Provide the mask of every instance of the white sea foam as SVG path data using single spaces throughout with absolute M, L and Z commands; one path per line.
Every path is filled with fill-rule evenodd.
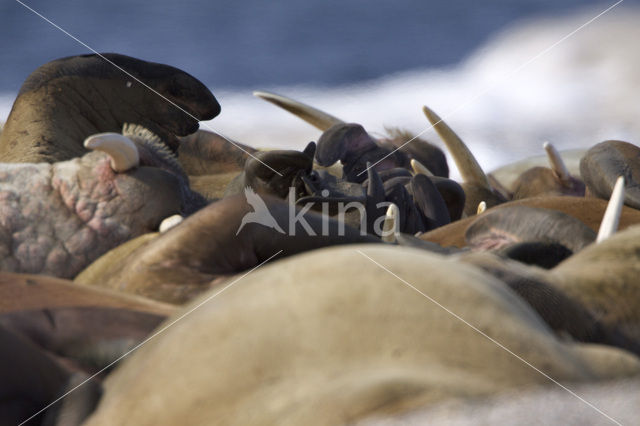
M 594 10 L 576 15 L 522 22 L 499 34 L 459 65 L 448 69 L 415 70 L 355 85 L 342 87 L 256 87 L 251 89 L 270 90 L 294 98 L 326 111 L 344 120 L 361 123 L 373 134 L 384 133 L 384 126 L 402 127 L 418 134 L 429 127 L 421 111 L 421 105 L 429 105 L 468 143 L 484 167 L 489 170 L 505 163 L 542 152 L 543 141 L 551 141 L 559 149 L 587 147 L 606 139 L 622 139 L 635 143 L 640 143 L 640 102 L 635 98 L 640 88 L 640 73 L 636 72 L 640 61 L 640 53 L 635 40 L 640 40 L 640 10 L 621 7 L 602 17 L 514 73 L 516 69 L 541 53 L 597 14 Z M 228 91 L 212 88 L 224 109 L 220 116 L 204 125 L 233 139 L 257 147 L 302 148 L 309 140 L 317 140 L 320 132 L 302 121 L 270 104 L 252 96 L 251 91 Z M 7 117 L 12 97 L 0 97 L 0 117 Z M 432 129 L 423 136 L 443 146 Z

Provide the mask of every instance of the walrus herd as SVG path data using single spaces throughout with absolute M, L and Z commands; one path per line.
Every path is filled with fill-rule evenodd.
M 365 128 L 284 96 L 262 91 L 253 94 L 300 117 L 320 130 L 316 142 L 301 141 L 300 150 L 258 150 L 199 127 L 199 121 L 213 119 L 222 111 L 213 93 L 194 77 L 174 67 L 112 53 L 69 57 L 46 63 L 26 78 L 0 134 L 0 424 L 84 425 L 335 424 L 412 424 L 485 421 L 502 412 L 499 421 L 522 422 L 542 409 L 553 422 L 613 423 L 640 416 L 640 202 L 640 148 L 626 141 L 603 141 L 584 151 L 560 152 L 545 142 L 546 163 L 530 158 L 486 174 L 464 141 L 430 107 L 422 110 L 455 161 L 462 182 L 450 178 L 446 155 L 437 145 L 397 129 L 375 139 Z M 544 403 L 545 394 L 562 403 Z

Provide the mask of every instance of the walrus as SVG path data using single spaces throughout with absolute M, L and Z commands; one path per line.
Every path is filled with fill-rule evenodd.
M 75 282 L 116 289 L 170 303 L 183 303 L 212 287 L 218 285 L 233 274 L 248 270 L 277 254 L 276 259 L 331 245 L 381 242 L 376 237 L 361 233 L 357 230 L 335 220 L 304 209 L 299 209 L 276 198 L 253 193 L 229 197 L 211 204 L 186 219 L 163 234 L 141 237 L 139 242 L 135 240 L 104 255 L 77 276 Z M 265 214 L 264 208 L 274 221 L 271 227 L 244 219 L 253 213 Z
M 281 95 L 264 91 L 254 91 L 254 95 L 288 111 L 325 133 L 332 142 L 319 147 L 317 160 L 319 164 L 336 162 L 343 154 L 352 153 L 346 157 L 348 164 L 345 174 L 355 181 L 362 181 L 366 176 L 362 169 L 368 161 L 377 166 L 376 162 L 392 164 L 399 167 L 409 167 L 409 159 L 415 159 L 426 166 L 434 175 L 447 178 L 450 174 L 446 158 L 442 150 L 429 142 L 419 138 L 406 131 L 393 128 L 386 128 L 387 136 L 377 139 L 371 138 L 362 128 L 355 124 L 351 124 L 306 104 Z M 354 154 L 366 147 L 361 144 L 356 150 L 351 142 L 349 133 L 353 134 L 369 147 L 364 153 L 366 158 L 358 159 Z M 332 131 L 328 132 L 331 127 L 335 127 Z
M 549 161 L 551 167 L 544 167 L 536 166 L 523 171 L 513 184 L 513 190 L 512 199 L 520 199 L 538 196 L 563 195 L 585 196 L 585 186 L 582 180 L 571 175 L 562 157 L 552 144 L 545 142 L 543 147 L 547 154 Z
M 505 206 L 525 206 L 555 210 L 562 212 L 580 220 L 595 232 L 597 232 L 607 205 L 607 200 L 592 198 L 585 198 L 570 196 L 549 196 L 547 197 L 534 197 L 508 202 L 487 211 L 487 213 Z M 469 217 L 420 235 L 420 238 L 446 247 L 451 246 L 466 247 L 465 232 L 477 217 Z M 640 223 L 640 211 L 624 205 L 621 212 L 619 228 L 624 229 L 634 224 Z M 525 216 L 522 221 L 527 221 Z
M 187 203 L 186 196 L 191 193 L 176 172 L 157 167 L 141 166 L 138 147 L 129 139 L 119 134 L 100 134 L 87 139 L 87 146 L 94 151 L 70 160 L 53 163 L 26 163 L 14 164 L 0 163 L 0 265 L 4 271 L 40 273 L 66 278 L 73 277 L 103 253 L 131 238 L 157 230 L 162 220 L 181 211 Z
M 587 195 L 606 199 L 610 197 L 618 177 L 623 176 L 625 180 L 625 204 L 636 209 L 640 209 L 640 190 L 638 186 L 640 179 L 640 147 L 627 142 L 612 140 L 608 140 L 595 145 L 588 150 L 580 162 L 580 171 L 587 188 Z
M 85 152 L 82 143 L 85 138 L 93 134 L 107 132 L 120 132 L 125 123 L 136 123 L 145 127 L 158 136 L 175 152 L 180 144 L 176 136 L 185 136 L 198 130 L 198 121 L 212 119 L 220 113 L 220 106 L 212 93 L 199 81 L 187 73 L 171 66 L 145 61 L 116 53 L 106 53 L 101 55 L 116 66 L 95 54 L 68 57 L 52 61 L 40 67 L 27 77 L 18 94 L 0 137 L 0 162 L 58 162 L 80 156 Z M 122 68 L 136 78 L 131 77 L 116 67 Z
M 103 389 L 99 383 L 91 381 L 71 393 L 59 403 L 47 409 L 37 417 L 33 416 L 52 402 L 84 381 L 87 376 L 80 373 L 73 373 L 45 353 L 28 339 L 16 333 L 11 332 L 0 325 L 0 424 L 19 424 L 33 418 L 35 424 L 75 426 L 79 426 L 94 409 Z
M 105 382 L 105 392 L 96 411 L 87 421 L 87 426 L 129 423 L 140 425 L 199 424 L 349 424 L 373 415 L 397 413 L 456 397 L 487 396 L 513 389 L 548 383 L 548 379 L 529 365 L 533 365 L 560 383 L 596 381 L 640 373 L 640 359 L 617 348 L 560 341 L 532 309 L 500 281 L 470 265 L 409 248 L 369 245 L 325 248 L 306 253 L 260 268 L 219 293 L 218 289 L 211 290 L 184 308 L 189 314 L 129 357 Z M 403 280 L 467 321 L 467 325 L 405 284 Z M 476 331 L 480 330 L 528 362 L 529 366 Z
M 201 194 L 209 201 L 214 201 L 223 197 L 226 188 L 229 184 L 243 169 L 246 161 L 258 152 L 256 149 L 229 139 L 214 132 L 200 129 L 193 134 L 179 138 L 180 144 L 177 154 L 178 161 L 189 178 L 190 187 L 195 191 Z

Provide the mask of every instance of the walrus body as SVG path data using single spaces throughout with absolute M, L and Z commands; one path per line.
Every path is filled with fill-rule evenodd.
M 607 205 L 607 201 L 601 199 L 566 196 L 553 196 L 551 197 L 537 197 L 514 201 L 495 207 L 496 210 L 504 206 L 526 206 L 560 211 L 581 221 L 595 232 L 597 231 Z M 421 239 L 439 244 L 445 247 L 450 246 L 462 247 L 466 246 L 465 235 L 468 228 L 478 217 L 469 217 L 439 228 L 421 235 Z M 640 223 L 640 211 L 627 207 L 623 207 L 619 225 L 622 230 L 634 224 Z
M 198 308 L 138 351 L 107 379 L 105 394 L 86 426 L 119 424 L 126 422 L 140 425 L 199 424 L 300 424 L 313 425 L 346 424 L 380 413 L 395 413 L 449 398 L 488 395 L 523 386 L 547 383 L 547 378 L 405 284 L 404 280 L 561 383 L 619 377 L 640 372 L 640 361 L 635 356 L 613 348 L 560 342 L 537 315 L 501 282 L 471 266 L 408 248 L 376 246 L 356 246 L 324 249 L 283 260 L 254 272 L 216 296 L 214 289 L 184 309 Z M 368 256 L 398 276 L 400 280 L 364 257 Z
M 251 213 L 255 207 L 248 203 L 244 195 L 227 198 L 209 205 L 164 234 L 141 237 L 108 253 L 76 277 L 77 282 L 102 286 L 125 291 L 170 303 L 183 303 L 233 274 L 250 269 L 277 254 L 276 259 L 327 246 L 352 243 L 379 242 L 378 238 L 360 234 L 357 230 L 312 212 L 304 213 L 273 197 L 263 197 L 265 205 L 282 232 L 259 223 L 244 223 L 243 218 Z

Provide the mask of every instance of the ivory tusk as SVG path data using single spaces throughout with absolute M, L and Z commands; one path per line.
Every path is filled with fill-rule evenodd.
M 477 209 L 477 213 L 478 215 L 484 213 L 482 212 L 486 211 L 487 206 L 485 201 L 481 201 L 478 205 Z
M 128 138 L 118 133 L 102 133 L 87 137 L 84 142 L 84 146 L 88 149 L 102 151 L 109 155 L 111 159 L 111 166 L 114 171 L 120 173 L 125 172 L 139 166 L 139 154 L 136 145 Z
M 469 183 L 474 183 L 490 191 L 492 191 L 488 178 L 471 152 L 466 145 L 456 133 L 433 111 L 426 106 L 423 106 L 423 112 L 444 142 L 455 161 L 464 182 Z
M 566 183 L 570 183 L 570 174 L 565 164 L 560 155 L 553 145 L 548 142 L 544 142 L 543 147 L 547 155 L 551 168 L 561 182 Z
M 399 231 L 399 209 L 395 204 L 391 203 L 387 209 L 384 222 L 383 223 L 382 235 L 381 237 L 382 241 L 389 243 L 396 243 L 396 235 Z
M 422 174 L 427 175 L 425 176 L 433 177 L 434 175 L 428 168 L 418 161 L 414 159 L 411 159 L 410 162 L 411 167 L 415 175 Z
M 625 191 L 625 181 L 623 176 L 619 176 L 617 180 L 611 195 L 600 226 L 596 240 L 596 243 L 600 243 L 613 235 L 617 231 L 622 208 L 624 203 Z
M 253 94 L 258 97 L 276 105 L 286 110 L 322 131 L 326 131 L 335 124 L 343 124 L 345 122 L 331 115 L 303 103 L 287 97 L 264 91 L 254 91 Z

